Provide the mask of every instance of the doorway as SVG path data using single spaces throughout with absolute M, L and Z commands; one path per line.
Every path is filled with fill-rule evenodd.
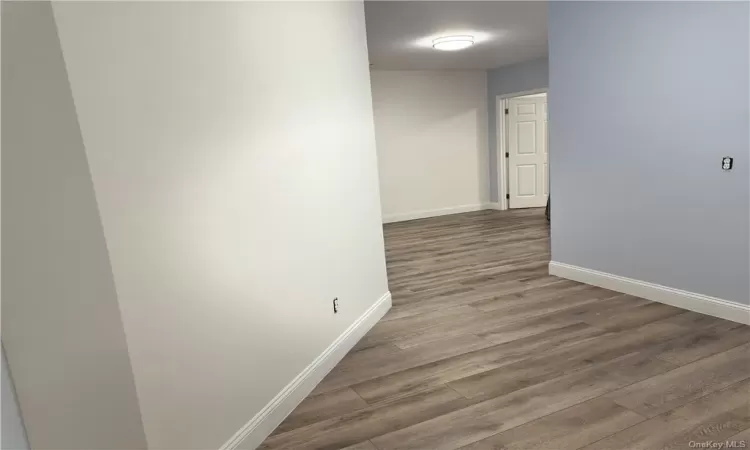
M 498 177 L 499 197 L 503 209 L 546 207 L 550 195 L 549 181 L 548 134 L 547 93 L 543 91 L 513 94 L 497 98 L 498 118 Z

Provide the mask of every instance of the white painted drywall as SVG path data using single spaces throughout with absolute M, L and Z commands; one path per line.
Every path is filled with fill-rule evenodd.
M 386 221 L 394 217 L 407 216 L 421 212 L 457 209 L 468 206 L 478 206 L 489 201 L 487 134 L 487 114 L 486 71 L 371 71 L 372 87 L 383 216 Z
M 53 6 L 108 247 L 149 449 L 219 448 L 387 290 L 363 7 L 357 2 L 59 2 Z M 333 315 L 332 298 L 339 298 L 340 313 Z
M 4 350 L 2 350 L 0 362 L 1 367 L 0 382 L 1 387 L 0 394 L 2 417 L 2 425 L 0 428 L 1 439 L 0 440 L 0 447 L 4 450 L 28 450 L 29 446 L 12 378 L 7 363 Z
M 146 445 L 133 375 L 105 241 L 85 153 L 55 27 L 52 8 L 49 2 L 3 2 L 2 7 L 2 184 L 2 264 L 2 341 L 32 449 L 142 449 Z

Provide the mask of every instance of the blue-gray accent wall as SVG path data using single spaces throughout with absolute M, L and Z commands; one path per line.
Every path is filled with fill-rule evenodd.
M 549 126 L 552 209 L 552 260 L 745 304 L 750 303 L 750 163 L 750 2 L 549 2 Z M 734 156 L 734 169 L 724 172 L 721 167 L 722 156 Z

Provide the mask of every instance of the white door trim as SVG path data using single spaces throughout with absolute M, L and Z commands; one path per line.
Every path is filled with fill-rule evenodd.
M 507 163 L 505 155 L 506 150 L 505 137 L 505 131 L 506 123 L 504 110 L 507 106 L 506 98 L 497 95 L 496 100 L 496 115 L 497 119 L 496 130 L 496 150 L 497 172 L 498 200 L 501 210 L 508 210 L 508 200 L 506 197 L 508 192 L 507 177 Z
M 507 198 L 508 190 L 508 171 L 507 160 L 505 156 L 507 149 L 507 122 L 505 118 L 505 110 L 508 104 L 507 100 L 511 98 L 541 93 L 548 93 L 548 88 L 543 88 L 506 94 L 497 95 L 495 104 L 496 112 L 496 154 L 497 170 L 498 202 L 502 211 L 508 209 L 508 202 Z

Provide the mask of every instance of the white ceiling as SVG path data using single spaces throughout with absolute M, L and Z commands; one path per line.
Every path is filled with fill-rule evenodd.
M 490 69 L 547 56 L 547 1 L 396 1 L 366 1 L 365 6 L 368 44 L 370 61 L 373 69 L 429 70 L 434 69 Z M 441 36 L 467 34 L 475 36 L 476 43 L 468 49 L 453 52 L 439 51 L 431 47 L 433 39 Z

